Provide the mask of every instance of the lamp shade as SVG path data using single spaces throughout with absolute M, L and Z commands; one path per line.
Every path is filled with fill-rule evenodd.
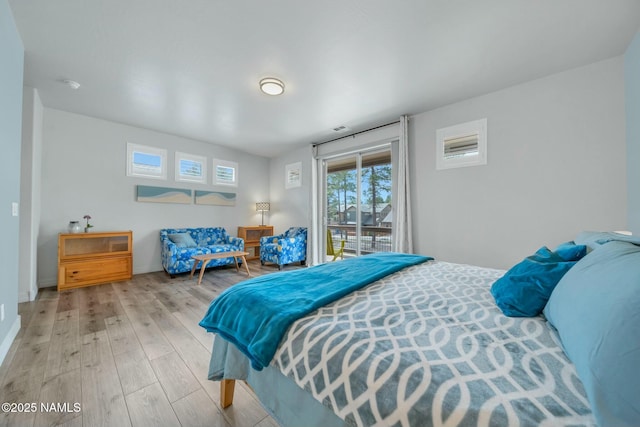
M 270 211 L 270 202 L 257 202 L 256 205 L 256 211 Z

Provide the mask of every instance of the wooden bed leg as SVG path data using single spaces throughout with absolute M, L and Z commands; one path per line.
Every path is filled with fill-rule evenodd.
M 220 383 L 220 403 L 223 409 L 229 407 L 233 402 L 234 390 L 235 384 L 235 380 L 231 379 L 223 379 Z

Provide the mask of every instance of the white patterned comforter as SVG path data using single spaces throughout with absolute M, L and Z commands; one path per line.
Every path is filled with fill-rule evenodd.
M 508 318 L 501 314 L 489 292 L 490 286 L 504 271 L 442 262 L 428 262 L 399 272 L 345 297 L 297 321 L 291 326 L 272 363 L 350 425 L 359 426 L 564 426 L 595 425 L 584 391 L 572 365 L 565 356 L 554 334 L 543 318 Z

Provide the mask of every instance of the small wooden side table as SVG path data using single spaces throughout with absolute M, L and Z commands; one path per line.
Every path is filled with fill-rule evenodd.
M 239 271 L 238 258 L 240 258 L 244 264 L 249 278 L 251 276 L 245 256 L 249 254 L 248 252 L 236 251 L 232 251 L 230 252 L 223 252 L 206 254 L 198 255 L 193 255 L 192 257 L 195 261 L 191 272 L 190 277 L 193 277 L 194 273 L 197 268 L 198 263 L 201 262 L 200 272 L 198 281 L 198 285 L 200 285 L 205 271 L 206 267 L 210 260 L 217 259 L 233 257 L 237 271 Z
M 261 237 L 270 236 L 274 235 L 274 226 L 265 225 L 263 226 L 239 226 L 237 235 L 240 238 L 244 239 L 244 248 L 249 254 L 247 258 L 251 260 L 260 258 L 260 241 Z

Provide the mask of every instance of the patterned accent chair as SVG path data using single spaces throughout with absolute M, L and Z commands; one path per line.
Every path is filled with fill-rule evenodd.
M 303 227 L 292 227 L 280 235 L 260 237 L 260 258 L 262 266 L 267 262 L 276 263 L 281 271 L 284 265 L 299 261 L 303 266 L 306 262 L 307 242 L 307 228 Z
M 164 229 L 160 230 L 161 253 L 162 265 L 165 271 L 173 277 L 179 273 L 190 272 L 195 260 L 190 256 L 213 253 L 239 251 L 244 251 L 244 240 L 237 237 L 230 236 L 223 227 L 214 227 L 212 228 L 196 228 Z M 234 258 L 230 257 L 211 260 L 206 266 L 235 265 Z M 181 235 L 187 237 L 188 243 L 184 243 L 176 239 L 175 235 Z

